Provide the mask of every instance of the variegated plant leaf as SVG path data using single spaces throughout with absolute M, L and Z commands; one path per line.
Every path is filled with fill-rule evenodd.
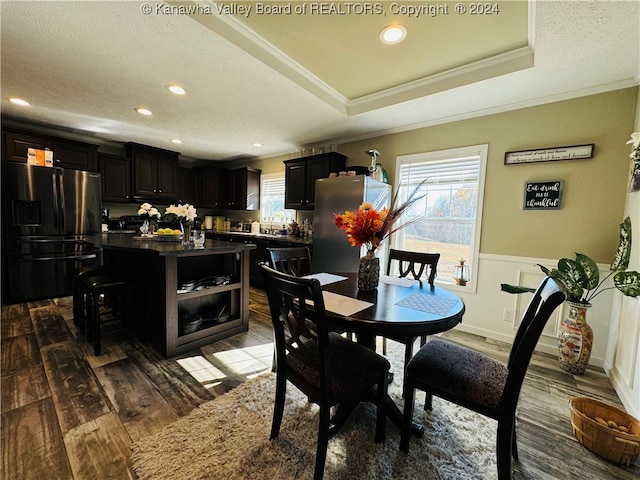
M 615 271 L 622 271 L 628 268 L 631 251 L 631 241 L 632 237 L 631 222 L 629 217 L 626 217 L 620 227 L 620 242 L 610 266 L 610 270 Z
M 581 267 L 587 279 L 586 284 L 581 285 L 585 288 L 589 290 L 593 290 L 598 286 L 600 278 L 599 277 L 599 270 L 595 262 L 589 257 L 585 255 L 580 253 L 576 253 L 576 261 Z
M 568 300 L 574 302 L 578 302 L 582 301 L 583 297 L 584 290 L 582 286 L 577 282 L 567 273 L 558 269 L 554 269 L 549 272 L 549 276 L 553 278 L 563 285 L 565 294 Z
M 619 272 L 614 275 L 614 283 L 617 289 L 621 291 L 624 295 L 632 297 L 640 296 L 640 273 L 635 271 L 626 271 L 624 272 Z
M 567 258 L 563 258 L 558 261 L 558 270 L 568 277 L 570 278 L 582 288 L 584 289 L 588 289 L 589 279 L 581 263 L 571 259 Z
M 519 286 L 520 285 L 516 285 L 504 284 L 505 283 L 501 284 L 501 291 L 503 291 L 507 293 L 519 294 L 520 293 L 533 293 L 537 290 L 535 288 Z

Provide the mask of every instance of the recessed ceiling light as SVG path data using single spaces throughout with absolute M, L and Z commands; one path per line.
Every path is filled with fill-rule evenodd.
M 138 113 L 142 115 L 148 116 L 153 115 L 153 112 L 145 108 L 141 107 L 138 107 L 134 110 Z
M 8 97 L 8 99 L 10 102 L 20 106 L 28 106 L 32 105 L 27 101 L 23 99 L 15 97 Z
M 178 85 L 172 84 L 170 84 L 165 87 L 169 90 L 169 91 L 177 95 L 184 95 L 188 92 L 185 91 L 187 90 L 182 87 Z
M 263 147 L 263 144 L 259 142 L 255 142 L 251 144 L 253 145 L 253 146 L 257 148 Z
M 380 39 L 383 43 L 388 44 L 396 44 L 402 41 L 406 37 L 407 31 L 405 27 L 401 25 L 389 25 L 383 29 L 380 33 Z
M 173 143 L 176 144 L 180 144 L 183 142 L 180 139 L 174 138 L 170 140 L 172 144 Z

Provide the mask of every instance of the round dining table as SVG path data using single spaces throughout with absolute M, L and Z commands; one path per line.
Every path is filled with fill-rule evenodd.
M 409 346 L 405 351 L 405 366 L 412 355 L 412 346 L 416 337 L 436 334 L 449 330 L 461 322 L 465 309 L 464 303 L 460 297 L 442 287 L 390 277 L 382 277 L 377 289 L 369 291 L 358 290 L 357 273 L 349 272 L 332 272 L 332 274 L 343 279 L 322 285 L 322 290 L 339 296 L 331 295 L 332 301 L 339 303 L 341 298 L 354 299 L 366 303 L 360 304 L 361 310 L 345 315 L 336 308 L 333 312 L 325 297 L 327 313 L 332 329 L 355 333 L 358 342 L 374 350 L 376 346 L 376 337 L 381 336 L 397 340 Z M 355 400 L 339 406 L 332 420 L 332 432 L 336 432 L 360 400 Z M 391 397 L 387 396 L 386 407 L 387 415 L 400 429 L 402 413 Z M 414 423 L 411 431 L 419 437 L 424 433 L 424 426 Z

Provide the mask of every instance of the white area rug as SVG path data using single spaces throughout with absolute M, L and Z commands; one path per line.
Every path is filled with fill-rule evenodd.
M 288 383 L 286 407 L 279 438 L 269 442 L 275 386 L 275 374 L 266 373 L 203 405 L 158 433 L 132 445 L 134 469 L 141 480 L 198 479 L 205 480 L 312 479 L 316 448 L 318 409 L 292 385 Z M 497 423 L 479 415 L 434 397 L 433 411 L 423 411 L 424 394 L 417 392 L 414 419 L 426 426 L 423 438 L 412 437 L 409 454 L 399 451 L 400 431 L 388 421 L 385 444 L 374 444 L 375 410 L 374 405 L 362 404 L 356 409 L 338 434 L 330 439 L 324 478 L 334 480 L 408 479 L 476 480 L 497 478 L 495 462 L 495 438 Z M 396 379 L 389 392 L 402 409 L 400 390 L 403 347 L 389 341 L 389 355 Z

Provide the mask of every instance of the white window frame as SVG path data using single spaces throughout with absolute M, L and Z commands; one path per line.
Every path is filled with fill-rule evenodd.
M 261 177 L 261 199 L 260 197 L 261 206 L 266 205 L 264 201 L 263 195 L 267 193 L 269 189 L 265 188 L 265 182 L 276 180 L 282 181 L 283 185 L 283 197 L 284 195 L 284 190 L 285 172 L 277 173 L 262 174 Z M 294 219 L 296 214 L 295 210 L 287 209 L 283 209 L 285 213 L 285 218 L 280 221 L 274 221 L 277 223 L 282 224 L 287 219 L 286 211 L 293 212 L 292 216 Z M 261 208 L 260 215 L 260 221 L 269 223 L 265 216 L 265 212 Z M 274 222 L 273 220 L 270 221 Z
M 456 285 L 453 279 L 436 277 L 436 282 L 445 286 L 449 289 L 467 292 L 476 293 L 477 287 L 478 269 L 484 194 L 486 167 L 488 152 L 488 144 L 476 145 L 400 156 L 396 157 L 396 175 L 397 183 L 396 190 L 400 187 L 402 166 L 411 164 L 442 160 L 448 160 L 475 156 L 479 157 L 479 163 L 477 201 L 477 209 L 470 247 L 471 258 L 465 259 L 470 267 L 470 282 L 464 287 Z M 398 235 L 396 234 L 393 239 L 394 248 L 401 248 L 398 244 Z

